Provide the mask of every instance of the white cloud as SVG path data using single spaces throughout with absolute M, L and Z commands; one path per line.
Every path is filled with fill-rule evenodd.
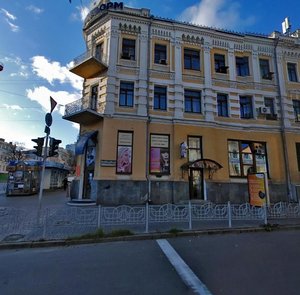
M 72 102 L 80 98 L 80 94 L 70 94 L 69 92 L 65 91 L 52 91 L 46 87 L 45 86 L 41 86 L 33 89 L 26 89 L 27 96 L 30 100 L 35 101 L 40 104 L 43 108 L 45 112 L 49 112 L 50 110 L 50 95 L 57 103 L 57 105 L 54 111 L 58 111 L 61 115 L 64 115 L 64 109 L 65 109 L 64 105 Z
M 84 6 L 76 6 L 76 10 L 78 11 L 71 14 L 71 19 L 77 21 L 84 21 L 86 17 L 90 10 L 88 7 Z
M 69 65 L 65 66 L 61 66 L 59 62 L 49 60 L 43 56 L 35 56 L 31 59 L 32 63 L 33 72 L 38 76 L 47 80 L 52 86 L 54 81 L 58 80 L 61 84 L 64 83 L 69 83 L 77 90 L 82 90 L 83 79 L 74 74 L 69 71 Z
M 17 110 L 22 110 L 22 108 L 18 105 L 13 105 L 3 104 L 3 105 L 6 109 Z
M 44 9 L 39 8 L 33 5 L 29 5 L 31 6 L 27 6 L 26 9 L 27 10 L 28 10 L 34 13 L 35 14 L 40 14 L 44 12 Z
M 6 20 L 7 22 L 10 27 L 11 31 L 16 32 L 18 32 L 20 29 L 20 27 L 12 23 L 7 19 Z
M 18 18 L 6 10 L 2 8 L 1 9 L 2 13 L 9 19 L 13 21 L 14 21 Z
M 187 8 L 181 15 L 180 18 L 181 20 L 186 21 L 200 25 L 219 28 L 228 29 L 242 30 L 245 26 L 253 24 L 255 20 L 254 15 L 247 18 L 242 18 L 240 11 L 240 5 L 238 2 L 230 0 L 202 0 L 197 4 Z

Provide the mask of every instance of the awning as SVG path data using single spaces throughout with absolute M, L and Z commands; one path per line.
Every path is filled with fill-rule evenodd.
M 87 143 L 90 138 L 97 135 L 98 131 L 89 131 L 91 132 L 87 132 L 81 135 L 79 139 L 76 144 L 75 150 L 75 154 L 77 155 L 84 154 L 84 151 Z

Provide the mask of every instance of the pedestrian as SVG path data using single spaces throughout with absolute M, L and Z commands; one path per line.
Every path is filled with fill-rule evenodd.
M 63 180 L 63 186 L 64 190 L 66 190 L 68 185 L 68 180 L 66 176 Z

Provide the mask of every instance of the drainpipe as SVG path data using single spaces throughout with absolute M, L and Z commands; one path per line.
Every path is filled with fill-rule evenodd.
M 291 188 L 291 179 L 289 165 L 286 135 L 286 129 L 284 120 L 285 118 L 285 108 L 281 93 L 280 80 L 278 66 L 277 59 L 278 61 L 277 54 L 277 48 L 279 41 L 279 37 L 276 37 L 275 42 L 275 61 L 276 73 L 278 84 L 279 99 L 280 103 L 281 115 L 281 121 L 280 119 L 281 127 L 281 135 L 283 148 L 285 167 L 286 182 L 287 200 L 289 202 L 293 200 L 293 196 Z
M 150 149 L 150 136 L 149 132 L 150 128 L 149 104 L 150 86 L 149 88 L 150 80 L 150 76 L 151 46 L 151 30 L 153 18 L 152 14 L 150 17 L 150 22 L 148 28 L 148 45 L 147 70 L 147 89 L 146 110 L 147 117 L 146 126 L 146 163 L 145 167 L 146 169 L 145 173 L 147 182 L 147 203 L 151 202 L 151 181 L 149 173 Z

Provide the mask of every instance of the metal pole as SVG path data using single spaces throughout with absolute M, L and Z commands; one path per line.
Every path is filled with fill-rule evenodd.
M 192 209 L 191 200 L 189 200 L 188 204 L 189 218 L 189 230 L 192 230 Z
M 229 200 L 228 202 L 228 224 L 229 228 L 232 228 L 232 222 L 231 209 L 231 205 Z
M 38 211 L 38 223 L 40 219 L 40 217 L 42 204 L 42 200 L 43 188 L 44 182 L 45 166 L 48 150 L 48 144 L 49 134 L 47 133 L 46 137 L 46 141 L 44 151 L 43 160 L 43 164 L 41 177 L 40 184 L 39 196 Z
M 148 233 L 149 233 L 149 207 L 148 200 L 145 205 L 146 206 L 145 211 L 146 209 L 145 214 L 145 221 L 146 225 L 145 232 Z

